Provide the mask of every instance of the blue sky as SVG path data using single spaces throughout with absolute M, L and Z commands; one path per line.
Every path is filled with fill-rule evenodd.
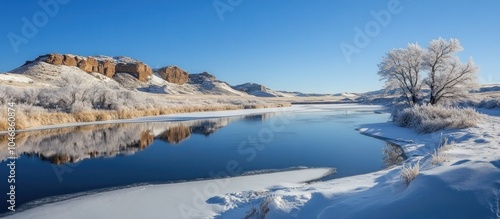
M 247 82 L 261 83 L 273 89 L 321 93 L 358 92 L 380 89 L 383 85 L 377 75 L 377 65 L 388 50 L 405 46 L 412 41 L 425 47 L 430 40 L 440 37 L 447 38 L 458 38 L 465 49 L 459 56 L 464 60 L 472 56 L 480 69 L 480 80 L 484 83 L 500 83 L 500 0 L 473 1 L 389 0 L 366 1 L 352 0 L 215 0 L 123 1 L 101 0 L 59 0 L 56 13 L 48 15 L 36 0 L 2 0 L 0 7 L 0 72 L 8 71 L 41 54 L 56 52 L 84 55 L 125 55 L 142 61 L 154 68 L 175 64 L 191 73 L 207 71 L 234 85 Z M 366 34 L 367 25 L 370 31 L 369 42 L 364 45 L 355 43 L 356 27 Z M 372 15 L 372 11 L 378 13 L 384 10 L 392 15 L 384 26 Z M 340 48 L 342 43 L 348 44 L 357 49 L 348 60 Z M 30 35 L 23 35 L 24 17 L 36 27 L 36 33 L 24 31 Z M 11 44 L 13 34 L 24 38 L 16 47 Z M 389 8 L 397 8 L 397 13 L 390 13 Z M 58 0 L 40 0 L 53 3 Z M 219 11 L 214 7 L 214 3 L 219 6 Z M 397 7 L 389 6 L 400 2 Z

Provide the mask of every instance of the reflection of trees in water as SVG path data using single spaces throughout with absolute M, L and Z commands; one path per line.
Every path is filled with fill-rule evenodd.
M 244 115 L 239 117 L 232 117 L 198 120 L 175 122 L 171 122 L 112 124 L 72 127 L 18 133 L 16 137 L 16 152 L 21 155 L 35 156 L 55 164 L 74 163 L 88 158 L 105 157 L 112 157 L 122 154 L 132 154 L 138 151 L 142 150 L 151 145 L 155 138 L 163 140 L 171 144 L 177 144 L 188 138 L 192 134 L 201 134 L 207 136 L 211 135 L 221 128 L 236 120 L 247 119 Z M 0 161 L 6 160 L 9 155 L 7 147 L 0 146 Z M 250 118 L 263 120 L 269 117 L 269 115 L 258 115 Z M 6 135 L 0 136 L 0 143 L 7 140 Z
M 398 145 L 388 142 L 386 142 L 386 146 L 383 151 L 384 155 L 384 160 L 386 167 L 391 167 L 389 166 L 397 165 L 404 161 L 406 158 L 404 153 L 401 147 Z
M 57 164 L 72 163 L 88 158 L 103 157 L 111 157 L 120 154 L 130 154 L 143 149 L 149 146 L 153 142 L 154 136 L 147 124 L 121 124 L 117 125 L 94 126 L 92 130 L 92 128 L 69 130 L 61 130 L 57 131 L 51 130 L 51 132 L 43 131 L 26 133 L 23 144 L 19 146 L 17 150 L 19 154 L 26 154 L 32 156 L 37 156 L 44 160 Z
M 21 155 L 35 156 L 55 164 L 73 163 L 87 158 L 106 157 L 111 157 L 122 154 L 132 154 L 151 145 L 155 138 L 164 139 L 171 143 L 178 143 L 187 138 L 193 133 L 201 133 L 207 135 L 213 133 L 218 129 L 225 126 L 233 121 L 241 118 L 234 117 L 232 118 L 225 118 L 205 120 L 161 123 L 141 123 L 113 124 L 73 127 L 19 133 L 16 137 L 16 152 Z M 0 160 L 5 160 L 9 155 L 8 147 L 0 147 Z

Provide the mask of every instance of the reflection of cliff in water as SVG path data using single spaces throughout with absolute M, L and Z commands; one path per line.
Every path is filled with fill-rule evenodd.
M 261 114 L 251 115 L 245 116 L 245 120 L 256 121 L 262 121 L 262 122 L 266 120 L 267 119 L 268 119 L 274 115 L 270 113 L 271 114 Z
M 109 124 L 103 125 L 85 126 L 17 133 L 16 139 L 16 152 L 20 155 L 36 156 L 42 159 L 56 164 L 73 163 L 87 158 L 108 157 L 113 157 L 117 155 L 123 155 L 132 154 L 145 148 L 152 144 L 155 138 L 165 140 L 172 144 L 176 144 L 186 139 L 192 134 L 202 134 L 208 136 L 231 122 L 243 118 L 241 117 L 231 117 L 205 120 L 187 121 L 179 122 L 147 123 Z M 7 147 L 0 147 L 0 160 L 5 160 L 9 156 Z
M 171 144 L 177 144 L 189 138 L 193 134 L 200 134 L 208 136 L 214 133 L 219 129 L 227 125 L 235 119 L 228 118 L 222 118 L 220 119 L 204 120 L 200 121 L 196 121 L 192 124 L 188 126 L 181 124 L 175 127 L 172 127 L 158 135 L 157 138 L 165 141 Z M 270 113 L 266 114 L 249 115 L 237 118 L 238 119 L 243 119 L 247 121 L 256 121 L 263 122 L 267 119 L 269 119 L 277 113 Z
M 35 155 L 39 156 L 42 160 L 46 160 L 50 162 L 55 164 L 74 163 L 86 158 L 107 157 L 111 157 L 120 154 L 129 154 L 143 149 L 149 146 L 153 142 L 154 136 L 149 130 L 140 132 L 139 139 L 126 143 L 125 142 L 114 149 L 107 146 L 108 151 L 99 150 L 93 150 L 83 144 L 84 148 L 78 150 L 84 153 L 79 156 L 74 154 L 70 154 L 58 153 L 46 156 L 47 153 L 32 153 L 29 155 Z M 97 132 L 101 132 L 103 137 L 114 133 L 104 130 L 100 130 Z M 73 146 L 78 147 L 78 143 L 75 142 Z M 105 137 L 103 140 L 107 142 Z

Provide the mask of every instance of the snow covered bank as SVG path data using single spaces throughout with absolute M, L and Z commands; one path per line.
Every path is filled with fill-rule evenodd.
M 35 218 L 39 219 L 46 218 L 54 219 L 61 218 L 71 218 L 75 219 L 82 218 L 162 218 L 211 218 L 224 211 L 239 207 L 238 203 L 252 198 L 252 194 L 248 197 L 239 196 L 242 191 L 252 191 L 257 195 L 261 191 L 305 186 L 303 182 L 319 178 L 330 173 L 332 169 L 322 168 L 317 169 L 308 169 L 239 177 L 171 184 L 142 186 L 106 192 L 80 197 L 66 201 L 49 204 L 12 215 L 6 218 Z M 225 194 L 232 194 L 239 197 L 238 202 L 233 202 L 227 206 L 218 204 L 228 201 L 223 198 Z
M 373 111 L 382 109 L 383 107 L 375 105 L 345 104 L 326 104 L 322 105 L 293 105 L 290 107 L 270 108 L 250 109 L 215 111 L 202 112 L 182 113 L 167 115 L 142 117 L 130 119 L 112 120 L 89 122 L 80 122 L 60 124 L 53 125 L 39 126 L 26 129 L 22 131 L 29 131 L 49 129 L 69 127 L 77 126 L 107 124 L 129 123 L 152 122 L 184 121 L 202 119 L 207 119 L 227 117 L 251 115 L 258 114 L 269 113 L 292 112 L 312 112 L 325 111 L 333 109 L 352 110 L 362 110 Z M 7 132 L 0 131 L 0 134 Z
M 406 163 L 420 163 L 420 173 L 408 186 L 401 180 L 401 166 L 367 174 L 314 183 L 300 188 L 281 188 L 256 195 L 239 208 L 225 211 L 217 218 L 357 218 L 500 218 L 500 117 L 484 115 L 483 121 L 477 127 L 458 130 L 449 130 L 438 133 L 420 135 L 408 129 L 399 127 L 392 123 L 384 123 L 364 125 L 358 129 L 360 133 L 396 142 L 403 147 L 409 158 Z M 444 163 L 432 164 L 432 154 L 444 138 L 454 142 L 442 155 L 447 157 Z M 238 197 L 248 197 L 252 192 L 227 194 L 224 200 L 238 200 Z

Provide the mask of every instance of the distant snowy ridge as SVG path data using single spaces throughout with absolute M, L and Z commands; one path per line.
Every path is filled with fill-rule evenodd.
M 261 84 L 254 83 L 250 82 L 246 83 L 240 85 L 232 86 L 232 88 L 237 90 L 242 91 L 254 96 L 263 97 L 324 97 L 333 96 L 330 94 L 312 94 L 304 93 L 300 92 L 280 91 L 273 90 Z

